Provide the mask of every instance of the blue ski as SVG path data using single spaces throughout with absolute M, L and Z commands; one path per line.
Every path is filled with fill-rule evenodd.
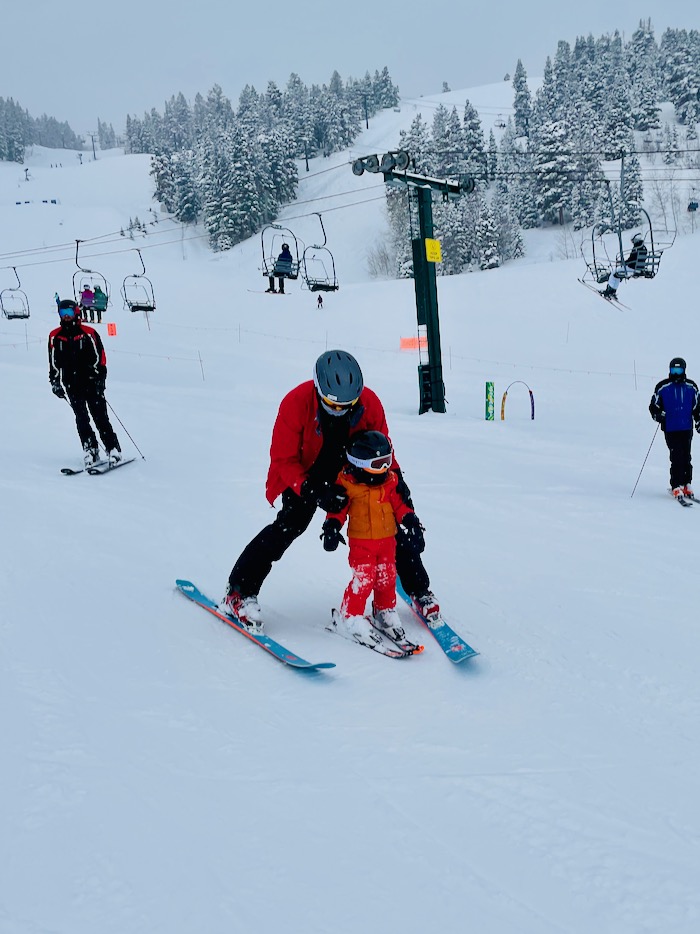
M 314 663 L 309 662 L 290 651 L 266 635 L 259 635 L 250 632 L 234 617 L 220 611 L 217 604 L 201 593 L 197 587 L 190 581 L 177 579 L 176 585 L 180 592 L 203 608 L 247 637 L 252 641 L 281 661 L 295 668 L 311 670 L 331 668 L 335 667 L 335 663 L 328 662 Z
M 417 617 L 430 631 L 444 652 L 451 661 L 459 663 L 480 654 L 461 638 L 447 623 L 440 615 L 435 619 L 429 620 L 421 614 L 411 598 L 405 591 L 399 579 L 397 577 L 397 593 L 409 606 Z

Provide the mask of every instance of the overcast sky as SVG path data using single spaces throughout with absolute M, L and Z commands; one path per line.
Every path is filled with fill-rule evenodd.
M 308 0 L 254 2 L 157 0 L 120 0 L 116 3 L 48 0 L 10 0 L 3 4 L 0 61 L 0 97 L 13 97 L 35 117 L 44 113 L 69 122 L 74 131 L 85 134 L 95 130 L 98 117 L 121 132 L 127 114 L 139 115 L 155 106 L 162 113 L 164 101 L 181 90 L 190 102 L 198 91 L 204 94 L 217 82 L 234 104 L 246 83 L 263 92 L 272 79 L 282 88 L 293 71 L 306 83 L 327 83 L 335 68 L 343 78 L 358 77 L 387 65 L 404 98 L 440 92 L 444 80 L 454 90 L 501 80 L 521 58 L 530 77 L 540 75 L 547 55 L 554 55 L 559 38 L 573 42 L 577 36 L 621 30 L 628 39 L 642 17 L 651 17 L 658 41 L 666 27 L 700 29 L 700 4 L 695 0 L 672 0 L 645 8 L 636 0 L 590 0 L 574 4 L 551 0 L 478 4 L 437 5 L 408 0 L 393 4 L 364 4 Z

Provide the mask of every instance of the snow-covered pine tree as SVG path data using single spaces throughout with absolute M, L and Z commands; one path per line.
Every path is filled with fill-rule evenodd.
M 374 82 L 374 98 L 377 104 L 380 109 L 395 107 L 399 102 L 399 90 L 398 86 L 394 85 L 389 75 L 388 66 L 383 66 L 381 73 L 375 71 Z
M 673 102 L 678 120 L 683 124 L 700 121 L 700 101 L 697 96 L 700 91 L 700 32 L 694 29 L 689 32 L 684 29 L 675 30 L 667 29 L 662 37 L 660 48 L 660 57 L 666 91 L 669 99 Z
M 518 59 L 513 78 L 514 100 L 514 114 L 515 136 L 529 137 L 529 127 L 532 111 L 532 100 L 527 81 L 527 74 L 521 60 Z
M 492 211 L 486 201 L 482 201 L 477 228 L 477 245 L 479 260 L 479 267 L 483 270 L 495 268 L 501 265 L 501 258 L 498 247 L 498 235 Z
M 174 182 L 174 202 L 173 213 L 180 222 L 186 224 L 193 224 L 197 222 L 201 209 L 201 205 L 198 181 L 199 168 L 197 159 L 193 150 L 183 150 L 171 156 L 172 173 Z
M 532 166 L 534 174 L 535 198 L 540 215 L 545 222 L 563 224 L 567 218 L 571 199 L 571 190 L 576 177 L 576 162 L 567 147 L 566 129 L 563 123 L 556 121 L 548 121 L 538 127 L 536 135 L 533 140 L 534 151 L 532 157 Z
M 463 120 L 465 153 L 464 166 L 464 171 L 486 181 L 487 173 L 487 158 L 483 131 L 478 113 L 469 100 L 465 101 Z
M 489 133 L 489 140 L 487 158 L 487 169 L 489 182 L 494 181 L 497 175 L 498 167 L 498 148 L 493 130 L 492 128 Z
M 509 194 L 501 189 L 497 188 L 492 199 L 491 205 L 497 236 L 498 252 L 503 262 L 525 256 L 525 246 L 521 230 L 515 212 L 513 211 Z
M 412 160 L 412 166 L 417 173 L 430 174 L 429 162 L 431 145 L 428 128 L 420 112 L 414 118 L 408 131 L 401 131 L 399 148 L 407 151 Z
M 456 107 L 449 111 L 440 104 L 434 115 L 431 149 L 431 171 L 435 176 L 456 179 L 465 171 L 465 141 L 463 129 Z
M 625 157 L 624 172 L 622 178 L 620 204 L 620 220 L 622 229 L 628 229 L 640 224 L 642 217 L 640 208 L 643 202 L 644 194 L 640 162 L 636 153 L 632 152 Z M 629 142 L 628 153 L 634 144 L 632 137 Z
M 659 50 L 655 40 L 651 19 L 641 20 L 625 49 L 625 61 L 634 129 L 644 131 L 658 127 L 660 109 L 658 105 L 661 81 L 659 65 Z

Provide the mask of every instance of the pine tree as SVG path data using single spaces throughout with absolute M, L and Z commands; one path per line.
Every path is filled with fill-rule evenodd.
M 642 218 L 641 210 L 644 194 L 640 163 L 636 154 L 632 153 L 626 157 L 624 164 L 624 172 L 621 186 L 620 223 L 623 230 L 639 225 Z
M 420 112 L 414 118 L 407 133 L 401 130 L 399 148 L 409 153 L 412 160 L 413 169 L 418 173 L 429 174 L 430 144 L 429 132 Z
M 566 149 L 566 137 L 564 125 L 555 121 L 549 121 L 539 127 L 535 141 L 537 149 L 532 159 L 536 188 L 536 201 L 538 209 L 543 220 L 553 223 L 563 223 L 569 210 L 572 185 L 576 175 L 576 166 L 571 155 Z
M 485 180 L 487 176 L 487 158 L 485 148 L 485 141 L 480 119 L 478 113 L 471 103 L 467 100 L 465 104 L 463 121 L 465 154 L 464 165 L 464 171 L 475 176 Z
M 483 270 L 495 268 L 501 265 L 501 259 L 498 248 L 498 235 L 493 215 L 487 203 L 483 202 L 481 208 L 477 230 L 477 244 L 479 259 L 479 267 Z
M 527 74 L 521 60 L 518 59 L 513 79 L 514 97 L 514 112 L 515 136 L 529 137 L 529 128 L 532 112 L 532 101 L 527 82 Z

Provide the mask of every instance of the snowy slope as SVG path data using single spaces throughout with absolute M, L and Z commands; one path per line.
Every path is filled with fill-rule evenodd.
M 0 827 L 0 934 L 150 934 L 162 932 L 338 934 L 475 930 L 482 934 L 694 933 L 700 924 L 698 631 L 693 608 L 700 506 L 681 511 L 667 496 L 667 453 L 657 436 L 634 498 L 629 498 L 654 432 L 646 405 L 671 356 L 685 355 L 691 376 L 700 376 L 700 345 L 691 326 L 697 239 L 680 237 L 655 280 L 622 284 L 630 312 L 618 312 L 578 285 L 579 261 L 513 264 L 489 273 L 441 279 L 438 293 L 449 413 L 418 416 L 417 357 L 399 352 L 399 337 L 416 334 L 413 284 L 369 281 L 363 251 L 381 235 L 382 198 L 339 211 L 330 208 L 382 193 L 375 178 L 352 176 L 347 156 L 315 161 L 298 197 L 283 215 L 306 244 L 319 237 L 314 210 L 321 210 L 342 285 L 319 314 L 314 296 L 295 285 L 285 299 L 247 291 L 264 288 L 258 239 L 217 256 L 164 217 L 134 244 L 117 235 L 132 217 L 152 220 L 147 158 L 130 156 L 51 166 L 59 156 L 37 150 L 24 168 L 0 164 L 0 249 L 3 265 L 16 265 L 33 308 L 29 321 L 0 321 L 2 528 L 0 551 L 0 714 L 4 753 Z M 318 541 L 322 515 L 274 569 L 261 594 L 270 634 L 309 659 L 336 661 L 335 670 L 309 675 L 289 670 L 174 592 L 174 578 L 189 577 L 217 598 L 244 543 L 275 515 L 263 499 L 270 433 L 281 395 L 308 376 L 318 352 L 335 345 L 352 351 L 384 403 L 396 448 L 427 532 L 426 564 L 446 615 L 482 655 L 465 666 L 454 667 L 406 614 L 407 630 L 427 643 L 424 655 L 396 663 L 325 632 L 323 628 L 349 577 L 344 550 L 327 556 Z M 75 239 L 93 239 L 91 264 L 110 279 L 114 295 L 142 252 L 158 303 L 150 322 L 112 306 L 118 336 L 106 337 L 109 401 L 146 457 L 110 476 L 64 478 L 57 468 L 81 460 L 71 413 L 48 389 L 45 340 L 56 318 L 52 294 L 70 295 Z M 408 104 L 375 120 L 352 155 L 392 148 L 415 112 Z M 495 381 L 497 405 L 510 383 L 523 379 L 535 392 L 535 422 L 524 386 L 511 387 L 505 422 L 483 420 L 484 381 Z M 473 102 L 506 109 L 510 87 L 463 91 Z M 9 258 L 8 252 L 58 245 L 57 251 Z M 126 450 L 134 450 L 120 424 L 114 424 Z

